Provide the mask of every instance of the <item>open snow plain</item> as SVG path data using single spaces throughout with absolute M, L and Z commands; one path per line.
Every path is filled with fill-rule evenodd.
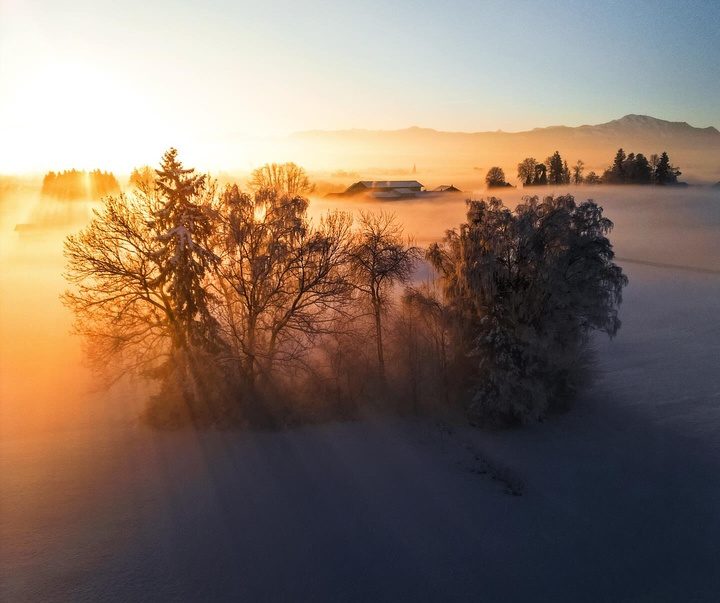
M 720 590 L 720 191 L 635 189 L 591 190 L 617 227 L 611 236 L 630 282 L 621 311 L 623 326 L 615 341 L 597 338 L 597 376 L 569 413 L 524 430 L 489 432 L 436 421 L 392 420 L 323 425 L 280 432 L 152 432 L 136 421 L 144 393 L 130 384 L 100 395 L 80 365 L 79 343 L 66 334 L 71 320 L 56 298 L 63 288 L 58 229 L 19 240 L 11 229 L 25 218 L 26 201 L 8 194 L 2 200 L 0 320 L 0 601 L 718 601 Z M 462 201 L 436 206 L 393 206 L 421 245 L 462 219 Z M 577 199 L 588 197 L 588 189 L 577 190 Z

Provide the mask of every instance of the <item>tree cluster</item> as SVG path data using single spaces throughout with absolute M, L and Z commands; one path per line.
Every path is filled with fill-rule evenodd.
M 328 212 L 315 224 L 308 216 L 308 200 L 299 193 L 310 186 L 302 169 L 292 164 L 266 166 L 255 173 L 249 193 L 232 184 L 221 190 L 208 178 L 184 167 L 172 148 L 152 173 L 142 170 L 133 193 L 107 197 L 87 228 L 66 240 L 67 277 L 72 287 L 64 296 L 96 367 L 111 381 L 131 372 L 158 384 L 146 416 L 155 425 L 280 425 L 323 416 L 346 416 L 367 405 L 417 412 L 424 405 L 463 403 L 473 421 L 504 423 L 537 419 L 568 397 L 576 385 L 590 331 L 599 330 L 614 335 L 620 325 L 616 309 L 626 277 L 612 262 L 612 249 L 605 235 L 612 225 L 592 201 L 576 205 L 572 197 L 529 198 L 513 213 L 496 200 L 468 201 L 468 221 L 429 249 L 426 258 L 437 271 L 434 280 L 410 283 L 421 252 L 409 242 L 393 214 Z
M 528 197 L 512 212 L 497 198 L 468 202 L 467 221 L 457 230 L 449 231 L 443 241 L 430 247 L 428 258 L 439 273 L 446 310 L 453 319 L 456 342 L 462 357 L 473 359 L 474 367 L 471 373 L 473 396 L 467 409 L 472 422 L 499 424 L 531 422 L 567 403 L 585 372 L 589 337 L 592 331 L 602 331 L 613 337 L 621 325 L 616 312 L 627 279 L 613 262 L 614 254 L 607 236 L 613 225 L 592 200 L 577 205 L 571 194 L 557 197 Z
M 129 372 L 156 379 L 161 387 L 149 410 L 151 420 L 161 424 L 283 421 L 277 415 L 294 411 L 269 408 L 279 399 L 298 397 L 298 390 L 319 384 L 335 390 L 337 398 L 352 396 L 353 379 L 384 378 L 386 361 L 383 342 L 385 314 L 392 286 L 409 278 L 419 251 L 403 239 L 401 230 L 392 215 L 362 213 L 354 229 L 351 213 L 329 212 L 315 225 L 307 218 L 308 200 L 298 192 L 309 187 L 304 171 L 293 164 L 265 166 L 254 174 L 249 194 L 231 184 L 221 191 L 206 177 L 184 167 L 172 148 L 152 175 L 145 172 L 133 194 L 108 197 L 87 228 L 66 240 L 67 278 L 76 287 L 63 298 L 76 314 L 76 328 L 91 348 L 96 367 L 113 379 Z M 369 345 L 362 345 L 363 336 L 376 354 L 366 354 Z M 349 341 L 359 349 L 349 352 Z
M 120 192 L 119 184 L 113 174 L 105 171 L 95 170 L 89 172 L 72 169 L 57 173 L 52 171 L 48 172 L 44 177 L 41 191 L 43 195 L 51 196 L 65 200 L 88 198 L 97 198 Z
M 642 153 L 636 154 L 632 152 L 626 155 L 621 147 L 617 152 L 612 164 L 605 171 L 602 178 L 603 182 L 609 184 L 652 184 L 663 185 L 676 184 L 681 173 L 679 169 L 671 165 L 666 151 L 659 156 L 653 153 L 648 160 Z
M 557 151 L 542 163 L 531 157 L 524 160 L 517 165 L 517 177 L 524 187 L 533 186 L 579 184 L 595 185 L 604 183 L 609 184 L 656 184 L 661 185 L 676 184 L 681 173 L 679 169 L 671 165 L 666 151 L 660 155 L 652 154 L 649 159 L 640 153 L 626 155 L 622 148 L 617 152 L 612 165 L 607 168 L 601 177 L 593 171 L 584 176 L 585 163 L 580 159 L 571 169 Z
M 580 161 L 573 167 L 572 173 L 566 161 L 564 161 L 557 150 L 553 155 L 547 158 L 544 163 L 540 163 L 534 158 L 527 158 L 518 164 L 517 171 L 517 179 L 525 186 L 562 185 L 571 183 L 571 181 L 577 183 L 581 180 L 584 163 Z

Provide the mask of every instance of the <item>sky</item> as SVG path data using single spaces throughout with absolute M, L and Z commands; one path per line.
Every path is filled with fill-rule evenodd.
M 169 145 L 186 149 L 197 163 L 225 167 L 252 165 L 252 140 L 314 129 L 399 129 L 415 125 L 449 131 L 522 131 L 536 127 L 603 123 L 633 113 L 720 129 L 720 1 L 653 0 L 574 2 L 566 0 L 505 1 L 281 0 L 248 1 L 131 0 L 0 0 L 0 173 L 79 167 L 123 170 L 156 160 Z

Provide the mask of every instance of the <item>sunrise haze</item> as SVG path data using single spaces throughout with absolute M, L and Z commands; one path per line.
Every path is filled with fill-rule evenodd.
M 521 131 L 553 125 L 599 124 L 630 114 L 642 114 L 701 127 L 720 126 L 720 90 L 719 37 L 720 5 L 714 2 L 512 2 L 362 2 L 205 2 L 69 2 L 2 0 L 0 26 L 0 173 L 24 172 L 75 167 L 128 170 L 135 165 L 154 162 L 170 144 L 179 147 L 189 163 L 207 168 L 251 168 L 266 160 L 255 148 L 272 146 L 267 137 L 285 137 L 296 131 L 363 128 L 389 130 L 417 126 L 447 131 Z

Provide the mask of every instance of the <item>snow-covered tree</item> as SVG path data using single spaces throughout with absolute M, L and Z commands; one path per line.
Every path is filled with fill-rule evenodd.
M 577 205 L 571 195 L 556 197 L 526 197 L 513 213 L 498 199 L 468 201 L 467 221 L 457 230 L 450 231 L 442 243 L 430 246 L 428 258 L 440 274 L 446 301 L 459 323 L 460 346 L 478 362 L 474 395 L 468 411 L 473 421 L 502 423 L 534 421 L 572 395 L 582 372 L 582 361 L 590 333 L 596 329 L 614 337 L 621 324 L 616 311 L 627 279 L 613 260 L 612 246 L 606 236 L 613 224 L 602 215 L 602 209 L 590 200 Z
M 214 213 L 212 206 L 213 189 L 209 188 L 205 175 L 194 175 L 194 169 L 185 169 L 177 157 L 177 151 L 172 147 L 163 157 L 160 168 L 156 173 L 155 185 L 160 201 L 160 207 L 154 212 L 151 224 L 159 244 L 154 256 L 160 268 L 158 279 L 173 308 L 176 338 L 175 347 L 186 349 L 190 346 L 207 350 L 217 349 L 217 324 L 210 312 L 208 291 L 204 285 L 206 271 L 216 265 L 218 257 L 210 250 L 209 240 L 213 231 Z

